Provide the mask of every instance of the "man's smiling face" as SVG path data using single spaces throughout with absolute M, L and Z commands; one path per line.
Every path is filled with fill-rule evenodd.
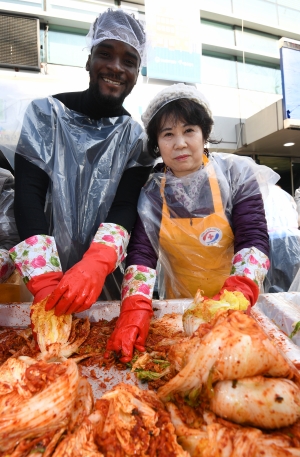
M 137 51 L 131 46 L 121 41 L 115 40 L 105 40 L 93 48 L 86 65 L 86 68 L 90 75 L 90 84 L 94 93 L 98 92 L 99 98 L 111 103 L 116 106 L 121 105 L 126 97 L 132 90 L 137 80 L 140 61 L 140 57 Z

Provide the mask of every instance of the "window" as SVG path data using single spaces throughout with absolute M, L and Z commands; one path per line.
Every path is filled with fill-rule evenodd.
M 210 11 L 218 11 L 218 13 L 231 14 L 232 14 L 232 7 L 231 0 L 201 0 L 200 5 L 201 9 L 204 10 L 206 9 Z
M 201 69 L 201 83 L 258 91 L 278 94 L 282 94 L 280 65 L 264 63 L 251 59 L 245 59 L 244 63 L 242 58 L 214 52 L 203 51 Z
M 233 4 L 233 13 L 247 20 L 251 20 L 255 22 L 260 22 L 269 24 L 277 26 L 278 21 L 277 14 L 277 7 L 276 2 L 265 0 L 253 0 L 249 1 L 245 0 L 232 0 Z
M 98 15 L 100 13 L 104 12 L 107 8 L 115 5 L 115 1 L 111 0 L 100 1 L 88 0 L 47 0 L 47 10 L 52 14 L 66 16 L 72 18 L 80 19 L 82 21 L 87 21 L 92 22 Z
M 86 48 L 86 41 L 85 37 L 88 32 L 80 29 L 70 28 L 69 29 L 56 26 L 50 26 L 48 33 L 48 63 L 73 66 L 84 67 L 86 63 L 89 52 Z
M 279 59 L 279 52 L 278 41 L 280 37 L 256 31 L 249 29 L 243 29 L 243 31 L 241 27 L 236 27 L 236 43 L 238 47 L 254 53 L 276 55 Z
M 201 19 L 201 29 L 202 41 L 218 45 L 222 44 L 222 46 L 226 46 L 231 47 L 235 46 L 235 42 L 233 26 L 205 19 Z
M 201 83 L 206 84 L 220 85 L 221 86 L 237 87 L 236 63 L 234 56 L 203 51 L 201 65 Z
M 284 6 L 288 8 L 295 9 L 300 11 L 300 4 L 299 0 L 277 0 L 277 4 L 283 6 Z
M 297 9 L 295 9 L 287 8 L 282 6 L 278 6 L 279 27 L 292 31 L 299 33 L 300 13 L 300 3 L 298 0 L 298 5 Z
M 280 69 L 279 65 L 273 64 L 268 64 L 257 61 L 250 59 L 246 59 L 244 63 L 241 58 L 237 58 L 238 83 L 238 87 L 242 89 L 246 89 L 264 92 L 269 92 L 271 93 L 282 94 L 281 77 Z
M 19 5 L 22 7 L 27 7 L 41 9 L 43 8 L 43 0 L 1 0 L 1 3 L 3 3 Z

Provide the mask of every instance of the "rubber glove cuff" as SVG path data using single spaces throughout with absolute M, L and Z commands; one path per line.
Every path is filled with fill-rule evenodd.
M 56 287 L 63 276 L 63 272 L 52 272 L 50 273 L 45 273 L 45 274 L 33 277 L 26 285 L 29 291 L 34 295 L 34 299 L 33 303 L 37 303 L 41 301 L 45 298 L 52 293 L 52 292 Z
M 122 286 L 121 296 L 123 301 L 128 297 L 137 295 L 141 295 L 148 299 L 152 300 L 153 292 L 156 279 L 156 270 L 146 266 L 140 265 L 132 265 L 126 268 L 123 279 Z
M 268 271 L 270 264 L 269 260 L 267 255 L 255 247 L 248 248 L 244 248 L 235 254 L 232 260 L 232 266 L 230 276 L 237 276 L 246 277 L 252 279 L 258 286 L 260 290 L 262 288 L 264 279 Z
M 52 273 L 61 272 L 62 270 L 58 254 L 54 237 L 52 237 L 45 235 L 35 235 L 21 242 L 13 248 L 9 250 L 10 256 L 23 279 L 24 283 L 26 284 L 34 277 L 47 273 Z

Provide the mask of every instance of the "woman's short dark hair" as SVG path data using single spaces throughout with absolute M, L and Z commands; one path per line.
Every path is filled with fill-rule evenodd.
M 158 145 L 157 140 L 159 133 L 163 126 L 167 118 L 171 116 L 175 123 L 180 120 L 190 125 L 198 125 L 202 131 L 204 142 L 219 143 L 219 142 L 209 138 L 214 122 L 204 107 L 198 103 L 191 100 L 182 98 L 168 103 L 162 108 L 158 112 L 149 123 L 147 129 L 148 140 L 147 144 L 149 153 L 156 158 L 160 156 L 160 152 L 156 150 Z

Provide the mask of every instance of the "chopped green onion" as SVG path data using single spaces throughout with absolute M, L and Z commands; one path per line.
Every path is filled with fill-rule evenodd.
M 293 330 L 289 336 L 289 338 L 293 338 L 293 336 L 295 336 L 300 329 L 300 321 L 296 323 Z

